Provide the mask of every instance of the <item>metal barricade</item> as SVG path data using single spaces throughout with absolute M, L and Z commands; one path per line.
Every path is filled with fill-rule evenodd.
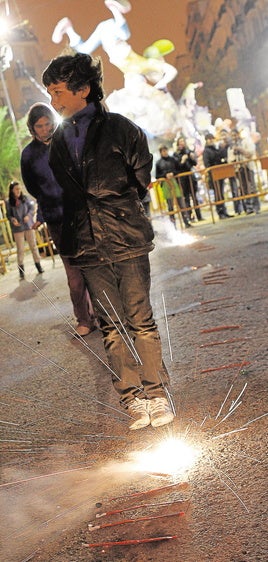
M 267 180 L 268 168 L 268 156 L 260 156 L 260 157 L 239 162 L 227 163 L 203 169 L 200 173 L 203 190 L 202 195 L 195 191 L 193 179 L 194 175 L 193 171 L 182 173 L 175 176 L 183 194 L 183 180 L 187 177 L 189 181 L 191 205 L 186 205 L 184 200 L 179 204 L 175 192 L 173 182 L 166 178 L 160 178 L 152 182 L 151 198 L 152 200 L 151 206 L 153 218 L 165 215 L 179 219 L 181 227 L 183 227 L 182 213 L 185 212 L 192 216 L 198 209 L 206 211 L 206 219 L 210 220 L 215 223 L 215 213 L 217 205 L 222 204 L 228 204 L 233 203 L 234 211 L 240 201 L 240 209 L 246 213 L 250 204 L 253 210 L 248 212 L 259 212 L 261 200 L 265 204 L 265 197 L 268 193 L 268 184 Z M 170 204 L 163 195 L 163 185 L 168 183 L 172 196 L 172 209 Z M 224 181 L 224 190 L 222 186 Z
M 241 211 L 238 214 L 243 210 L 247 213 L 255 212 L 259 212 L 260 208 L 260 200 L 264 200 L 264 196 L 268 193 L 268 186 L 264 184 L 262 170 L 268 168 L 268 157 L 261 157 L 259 158 L 249 159 L 237 162 L 229 163 L 207 168 L 205 171 L 207 190 L 213 189 L 214 195 L 214 200 L 213 205 L 225 203 L 233 201 L 235 213 L 237 208 L 236 202 L 241 202 L 240 207 Z M 221 186 L 224 181 L 224 199 L 222 196 L 222 191 Z
M 194 218 L 195 213 L 198 221 L 201 215 L 201 210 L 204 208 L 208 208 L 211 213 L 212 213 L 209 197 L 204 199 L 200 201 L 201 196 L 199 194 L 198 182 L 195 176 L 195 172 L 191 171 L 187 172 L 184 172 L 176 175 L 177 180 L 181 188 L 181 190 L 185 200 L 185 204 L 184 209 L 188 213 L 190 217 Z
M 210 200 L 209 192 L 205 191 L 205 199 L 204 196 L 201 202 L 199 199 L 198 191 L 195 187 L 194 178 L 194 173 L 190 171 L 175 175 L 172 179 L 177 182 L 180 193 L 180 198 L 176 194 L 176 187 L 171 179 L 165 178 L 159 178 L 152 182 L 150 191 L 154 194 L 151 197 L 152 200 L 151 207 L 154 218 L 161 216 L 169 216 L 173 222 L 178 218 L 181 227 L 184 227 L 183 215 L 187 214 L 188 218 L 192 217 L 197 213 L 203 209 L 207 209 L 212 219 L 213 219 L 213 206 Z M 186 204 L 183 185 L 185 178 L 189 181 L 189 193 L 188 193 L 190 201 Z M 172 202 L 169 201 L 165 195 L 165 187 L 166 183 L 169 187 L 170 191 L 172 194 Z
M 172 178 L 159 178 L 152 182 L 152 188 L 154 195 L 152 205 L 155 217 L 157 217 L 157 214 L 161 216 L 168 216 L 176 227 L 176 220 L 179 219 L 180 227 L 183 228 L 182 212 L 184 211 L 180 205 L 181 195 L 178 191 L 180 187 L 175 177 Z

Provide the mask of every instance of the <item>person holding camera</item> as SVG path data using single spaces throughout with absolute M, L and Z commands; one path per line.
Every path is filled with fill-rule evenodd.
M 227 162 L 242 162 L 238 169 L 237 178 L 239 185 L 239 191 L 241 196 L 246 196 L 257 192 L 254 175 L 255 165 L 254 161 L 247 162 L 245 161 L 252 160 L 256 157 L 255 145 L 249 136 L 242 138 L 238 130 L 235 127 L 231 132 L 231 143 L 227 152 Z M 259 213 L 260 211 L 260 203 L 259 198 L 255 196 L 256 197 L 247 197 L 242 200 L 243 207 L 246 214 Z
M 210 168 L 214 166 L 218 166 L 222 164 L 222 154 L 220 149 L 216 146 L 214 134 L 208 132 L 205 136 L 205 147 L 203 153 L 203 160 L 205 168 Z M 213 190 L 216 204 L 216 209 L 219 219 L 224 219 L 232 217 L 227 212 L 226 206 L 224 202 L 224 179 L 220 179 L 218 182 L 218 186 L 213 180 L 212 177 L 211 170 L 208 170 L 207 181 L 208 179 L 208 187 L 212 192 Z
M 179 177 L 179 181 L 182 187 L 185 203 L 187 208 L 191 208 L 191 198 L 195 209 L 195 213 L 198 221 L 204 220 L 202 217 L 201 212 L 199 207 L 197 207 L 199 204 L 197 197 L 198 188 L 198 184 L 196 179 L 194 173 Z M 183 173 L 192 171 L 197 164 L 195 153 L 188 148 L 185 141 L 184 137 L 180 136 L 177 140 L 176 146 L 176 150 L 172 156 L 177 160 L 178 166 L 178 172 Z M 194 220 L 191 215 L 190 220 Z

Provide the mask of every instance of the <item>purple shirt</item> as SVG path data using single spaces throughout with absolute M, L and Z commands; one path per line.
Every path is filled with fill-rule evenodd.
M 94 116 L 96 112 L 95 104 L 91 102 L 83 109 L 75 114 L 70 118 L 64 120 L 63 123 L 64 138 L 73 161 L 77 169 L 80 170 L 81 166 L 83 152 L 87 131 L 90 123 Z

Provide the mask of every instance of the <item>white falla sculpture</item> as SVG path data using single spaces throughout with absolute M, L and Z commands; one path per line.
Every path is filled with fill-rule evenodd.
M 166 62 L 164 57 L 175 48 L 171 41 L 164 39 L 155 42 L 140 55 L 135 52 L 127 41 L 131 34 L 124 15 L 131 10 L 131 4 L 126 0 L 105 0 L 105 4 L 112 13 L 113 18 L 101 22 L 95 29 L 86 41 L 82 41 L 81 36 L 76 33 L 70 20 L 66 17 L 58 22 L 51 37 L 54 43 L 60 43 L 64 35 L 68 35 L 70 47 L 79 52 L 89 54 L 93 53 L 100 45 L 108 56 L 111 63 L 117 67 L 124 75 L 124 87 L 111 93 L 105 100 L 110 111 L 117 112 L 131 119 L 136 123 L 147 133 L 149 137 L 174 135 L 179 127 L 179 112 L 177 104 L 167 89 L 167 84 L 175 78 L 177 74 L 176 68 Z
M 256 128 L 255 124 L 255 120 L 252 116 L 248 108 L 247 108 L 243 92 L 241 88 L 230 88 L 226 90 L 227 101 L 229 105 L 231 117 L 237 120 L 236 126 L 239 130 L 242 129 L 246 129 L 250 132 L 255 132 Z

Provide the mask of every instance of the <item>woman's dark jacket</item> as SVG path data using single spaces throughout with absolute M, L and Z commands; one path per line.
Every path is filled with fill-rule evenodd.
M 139 256 L 152 250 L 153 229 L 149 220 L 146 216 L 141 201 L 147 193 L 147 187 L 151 180 L 150 173 L 153 159 L 149 151 L 146 136 L 140 128 L 124 117 L 118 114 L 108 113 L 101 107 L 88 127 L 82 160 L 81 173 L 76 167 L 70 155 L 63 135 L 64 123 L 58 127 L 51 142 L 49 162 L 57 181 L 63 188 L 63 203 L 64 207 L 62 237 L 60 251 L 62 255 L 75 258 L 74 263 L 81 265 L 95 265 L 117 261 Z
M 37 220 L 41 222 L 46 222 L 49 224 L 58 224 L 62 222 L 63 212 L 63 207 L 62 198 L 63 190 L 57 182 L 48 163 L 49 151 L 49 145 L 34 139 L 23 150 L 21 156 L 21 173 L 24 184 L 31 195 L 36 198 L 38 205 L 37 216 Z

